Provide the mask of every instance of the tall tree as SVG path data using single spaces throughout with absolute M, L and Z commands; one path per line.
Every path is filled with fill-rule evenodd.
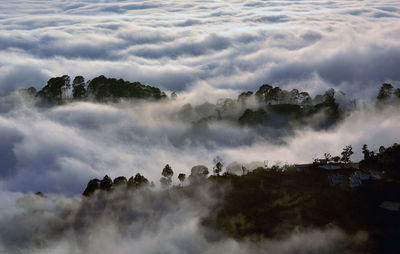
M 186 174 L 182 173 L 181 172 L 178 176 L 179 181 L 181 182 L 181 186 L 183 186 L 183 182 L 184 182 L 186 178 Z
M 136 177 L 130 177 L 130 179 L 128 181 L 128 187 L 133 188 L 138 188 L 142 187 L 149 186 L 149 182 L 148 179 L 143 176 L 139 173 L 138 173 L 134 176 Z
M 350 159 L 351 155 L 355 152 L 352 151 L 352 146 L 350 145 L 348 146 L 346 146 L 343 150 L 341 154 L 342 155 L 341 160 L 341 161 L 345 163 L 345 165 L 348 165 L 350 163 Z
M 223 168 L 223 165 L 222 160 L 220 156 L 216 156 L 213 160 L 213 161 L 215 165 L 213 169 L 214 170 L 214 174 L 217 176 L 219 176 Z
M 46 102 L 51 103 L 62 103 L 64 98 L 68 97 L 68 90 L 70 87 L 70 78 L 68 75 L 64 75 L 60 77 L 54 77 L 48 80 L 47 85 L 40 90 L 37 94 L 38 98 L 39 97 Z
M 364 160 L 368 160 L 369 159 L 371 154 L 367 146 L 367 144 L 364 144 L 362 148 L 362 152 L 364 156 Z
M 379 102 L 384 102 L 390 99 L 390 98 L 392 94 L 393 87 L 392 85 L 388 83 L 383 83 L 381 87 L 378 94 L 377 98 Z
M 330 153 L 324 153 L 324 156 L 327 163 L 331 161 L 332 159 L 332 157 Z
M 163 187 L 169 187 L 171 185 L 172 181 L 172 179 L 171 179 L 173 175 L 174 174 L 172 168 L 168 165 L 170 164 L 166 164 L 162 171 L 162 176 L 160 180 L 160 184 L 161 183 Z
M 400 100 L 400 88 L 396 88 L 398 89 L 395 89 L 394 94 L 398 100 L 399 98 Z
M 87 96 L 87 92 L 85 86 L 85 80 L 83 76 L 76 76 L 74 79 L 72 84 L 73 88 L 73 98 L 76 99 L 82 99 L 86 97 Z

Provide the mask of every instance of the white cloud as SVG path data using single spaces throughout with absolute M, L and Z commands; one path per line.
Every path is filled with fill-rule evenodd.
M 214 87 L 248 90 L 265 83 L 285 85 L 301 80 L 314 80 L 313 75 L 317 74 L 322 80 L 322 88 L 327 83 L 331 86 L 337 86 L 346 91 L 354 92 L 361 88 L 374 90 L 380 82 L 400 79 L 395 68 L 400 62 L 398 32 L 397 1 L 340 1 L 322 2 L 294 1 L 244 2 L 232 1 L 201 3 L 182 1 L 154 1 L 150 4 L 144 1 L 106 1 L 98 2 L 78 0 L 72 3 L 61 1 L 7 1 L 0 13 L 0 65 L 5 66 L 14 73 L 0 73 L 0 94 L 9 93 L 12 89 L 32 84 L 41 87 L 50 76 L 65 74 L 81 74 L 89 78 L 102 74 L 145 82 L 171 90 L 186 90 L 200 82 L 205 82 Z M 23 66 L 39 73 L 20 76 L 15 74 Z M 30 64 L 21 65 L 25 61 Z
M 201 189 L 193 190 L 192 197 L 183 196 L 178 192 L 170 191 L 170 193 L 158 192 L 142 193 L 138 191 L 132 193 L 116 190 L 106 195 L 100 193 L 90 199 L 66 198 L 51 195 L 45 198 L 34 195 L 15 195 L 5 199 L 10 199 L 16 203 L 7 202 L 13 209 L 13 214 L 0 209 L 0 251 L 8 253 L 77 253 L 116 253 L 120 254 L 131 253 L 214 253 L 227 252 L 235 254 L 244 253 L 262 253 L 283 254 L 296 252 L 305 253 L 329 253 L 343 251 L 350 242 L 353 247 L 366 239 L 347 235 L 339 229 L 311 230 L 294 232 L 279 240 L 265 239 L 256 243 L 247 240 L 237 241 L 211 229 L 201 225 L 201 220 L 212 212 L 211 208 L 218 201 L 211 195 L 210 186 L 201 186 Z M 5 200 L 0 191 L 0 199 Z

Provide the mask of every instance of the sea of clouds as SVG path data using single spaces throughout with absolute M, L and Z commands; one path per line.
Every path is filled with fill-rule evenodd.
M 400 32 L 398 24 L 400 5 L 396 0 L 374 1 L 212 1 L 127 1 L 122 0 L 96 1 L 85 0 L 65 1 L 27 1 L 3 1 L 0 13 L 0 94 L 5 94 L 17 88 L 33 85 L 40 88 L 49 77 L 65 74 L 86 76 L 90 78 L 103 74 L 151 84 L 172 91 L 189 90 L 193 85 L 205 83 L 213 87 L 238 90 L 252 90 L 264 83 L 292 87 L 302 86 L 319 92 L 329 87 L 336 87 L 346 92 L 370 95 L 383 81 L 399 81 L 400 77 L 397 67 L 400 63 Z
M 400 5 L 397 1 L 194 1 L 59 1 L 17 1 L 2 1 L 0 12 L 0 95 L 4 96 L 19 88 L 31 86 L 41 88 L 50 77 L 64 74 L 85 76 L 89 79 L 102 74 L 158 86 L 164 90 L 178 92 L 178 100 L 157 103 L 127 102 L 101 104 L 82 102 L 47 108 L 35 108 L 31 99 L 16 95 L 1 97 L 0 105 L 0 253 L 218 253 L 222 251 L 234 253 L 335 253 L 337 243 L 349 238 L 339 230 L 297 232 L 282 241 L 265 240 L 259 244 L 241 243 L 223 236 L 212 242 L 198 222 L 212 202 L 205 192 L 204 202 L 178 201 L 178 212 L 159 196 L 160 205 L 146 203 L 138 197 L 128 197 L 120 208 L 129 215 L 139 213 L 128 209 L 142 207 L 143 220 L 131 220 L 123 232 L 117 217 L 126 214 L 107 211 L 83 232 L 76 229 L 76 220 L 87 205 L 79 196 L 91 178 L 102 178 L 106 173 L 113 178 L 121 175 L 130 176 L 139 172 L 157 184 L 162 169 L 168 162 L 176 173 L 190 173 L 191 166 L 203 164 L 211 169 L 214 157 L 219 155 L 226 165 L 231 162 L 247 164 L 269 160 L 269 164 L 309 162 L 327 152 L 337 156 L 345 145 L 354 145 L 354 160 L 361 159 L 361 147 L 365 142 L 373 149 L 399 141 L 400 114 L 396 108 L 377 109 L 373 106 L 361 105 L 335 128 L 324 131 L 303 128 L 284 136 L 281 131 L 276 136 L 223 121 L 197 124 L 178 118 L 177 113 L 187 102 L 198 106 L 206 101 L 215 103 L 218 98 L 235 97 L 242 91 L 253 90 L 264 83 L 319 93 L 330 87 L 342 90 L 352 97 L 369 98 L 375 95 L 380 84 L 387 81 L 397 85 L 400 78 L 400 29 L 398 25 Z M 49 196 L 46 200 L 28 193 L 42 191 Z M 164 216 L 155 221 L 150 211 L 158 210 Z
M 0 174 L 3 188 L 10 191 L 34 192 L 38 191 L 71 195 L 81 193 L 90 178 L 102 178 L 106 173 L 113 178 L 121 175 L 129 177 L 139 172 L 157 184 L 163 167 L 169 163 L 177 176 L 180 172 L 189 174 L 192 166 L 203 164 L 212 169 L 214 157 L 221 156 L 226 167 L 231 162 L 262 165 L 264 160 L 269 160 L 269 165 L 278 164 L 306 163 L 317 157 L 322 157 L 325 152 L 338 156 L 345 146 L 351 144 L 355 153 L 352 158 L 356 161 L 362 159 L 361 148 L 364 143 L 376 150 L 381 145 L 388 146 L 398 141 L 400 120 L 397 106 L 389 106 L 384 109 L 377 109 L 372 103 L 361 105 L 335 127 L 327 130 L 315 130 L 306 126 L 289 131 L 282 127 L 260 129 L 240 125 L 234 121 L 195 121 L 208 116 L 208 111 L 194 110 L 189 114 L 182 115 L 182 110 L 195 94 L 201 94 L 201 90 L 196 90 L 192 93 L 180 94 L 177 99 L 158 102 L 123 101 L 118 103 L 103 104 L 88 102 L 78 102 L 47 108 L 38 108 L 33 105 L 34 99 L 15 94 L 0 99 L 0 132 L 3 138 L 0 147 L 0 157 L 2 162 Z

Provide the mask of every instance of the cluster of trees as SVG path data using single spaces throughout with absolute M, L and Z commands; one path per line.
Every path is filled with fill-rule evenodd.
M 177 114 L 182 121 L 199 122 L 214 120 L 231 120 L 243 125 L 276 127 L 283 128 L 289 128 L 296 126 L 308 125 L 317 129 L 325 129 L 334 125 L 345 116 L 347 110 L 340 107 L 336 100 L 337 96 L 346 96 L 342 92 L 329 89 L 323 94 L 319 94 L 313 97 L 307 92 L 296 89 L 286 90 L 263 83 L 255 92 L 249 91 L 241 93 L 236 100 L 230 98 L 220 99 L 216 104 L 206 103 L 193 107 L 189 104 L 183 106 Z M 114 101 L 125 98 L 159 100 L 168 97 L 159 88 L 135 82 L 126 81 L 122 79 L 108 78 L 102 75 L 86 81 L 83 76 L 77 76 L 72 80 L 69 75 L 50 78 L 45 86 L 39 92 L 33 87 L 23 90 L 29 94 L 40 98 L 40 103 L 47 105 L 61 104 L 70 101 L 88 100 L 101 102 Z M 383 83 L 377 97 L 378 104 L 400 101 L 400 88 L 395 89 L 390 83 Z M 175 100 L 178 96 L 173 92 L 170 99 Z M 355 105 L 354 101 L 348 102 Z
M 369 150 L 367 144 L 364 144 L 362 150 L 364 158 L 360 163 L 364 168 L 377 169 L 386 171 L 389 177 L 400 180 L 400 144 L 394 143 L 393 145 L 386 148 L 384 146 L 380 146 L 378 151 L 373 151 Z
M 263 84 L 265 85 L 260 86 L 258 90 L 255 92 L 255 96 L 260 100 L 264 101 L 269 104 L 292 104 L 309 105 L 313 102 L 308 92 L 301 92 L 297 89 L 292 89 L 291 91 L 283 90 L 279 87 L 274 87 L 268 84 Z M 239 98 L 247 97 L 253 94 L 251 91 L 249 91 L 240 95 L 239 94 Z
M 102 180 L 97 179 L 93 179 L 89 181 L 86 188 L 83 193 L 83 196 L 90 196 L 98 190 L 108 191 L 112 190 L 118 186 L 122 186 L 133 190 L 145 187 L 145 188 L 154 186 L 153 182 L 149 183 L 148 179 L 139 173 L 134 176 L 130 177 L 128 181 L 126 177 L 122 176 L 117 177 L 113 180 L 106 174 Z M 208 168 L 202 165 L 198 165 L 191 168 L 191 173 L 188 178 L 188 179 L 191 184 L 199 182 L 206 180 L 209 173 Z M 174 173 L 170 165 L 166 164 L 161 173 L 160 184 L 165 189 L 170 187 L 172 183 L 172 177 Z M 218 156 L 213 159 L 215 165 L 213 169 L 215 176 L 219 176 L 223 169 L 223 163 L 221 158 Z M 180 186 L 183 187 L 183 185 L 186 180 L 186 174 L 180 173 L 177 178 L 180 182 Z
M 318 94 L 313 97 L 307 92 L 296 89 L 287 90 L 272 86 L 268 84 L 263 84 L 256 92 L 249 91 L 241 93 L 237 99 L 226 98 L 218 100 L 216 104 L 207 102 L 197 106 L 193 106 L 189 104 L 184 105 L 178 113 L 178 117 L 182 120 L 196 123 L 213 120 L 226 120 L 237 121 L 240 125 L 263 126 L 285 128 L 289 128 L 292 126 L 299 126 L 308 125 L 317 129 L 325 129 L 335 125 L 338 122 L 345 117 L 348 112 L 356 106 L 355 100 L 346 99 L 344 92 L 328 89 L 324 94 Z M 381 87 L 377 98 L 378 102 L 390 102 L 400 98 L 400 88 L 394 89 L 391 84 L 385 83 Z M 337 100 L 338 96 L 345 102 L 341 107 Z
M 341 153 L 341 156 L 333 156 L 329 153 L 324 153 L 324 159 L 325 159 L 327 163 L 332 162 L 338 163 L 341 162 L 346 166 L 347 165 L 351 162 L 350 158 L 352 154 L 354 154 L 353 150 L 351 145 L 349 145 L 345 147 Z
M 106 174 L 102 180 L 97 179 L 93 179 L 89 181 L 86 188 L 83 193 L 83 196 L 89 196 L 93 194 L 98 190 L 109 191 L 113 190 L 117 187 L 126 187 L 127 189 L 134 190 L 154 186 L 153 182 L 149 183 L 148 179 L 139 173 L 134 176 L 130 177 L 128 181 L 125 176 L 121 176 L 117 177 L 113 180 Z
M 388 171 L 388 175 L 393 178 L 400 179 L 400 145 L 396 143 L 387 148 L 381 146 L 378 151 L 380 152 L 370 151 L 365 143 L 361 150 L 365 158 L 360 163 L 362 168 L 377 169 L 381 170 L 384 169 Z M 102 180 L 96 179 L 90 180 L 83 194 L 85 196 L 89 196 L 98 190 L 111 190 L 117 186 L 122 185 L 126 186 L 129 189 L 137 189 L 143 187 L 155 186 L 153 182 L 149 183 L 148 179 L 138 173 L 127 180 L 123 175 L 112 180 L 107 174 Z M 187 178 L 192 185 L 194 183 L 202 182 L 208 178 L 209 172 L 208 168 L 202 165 L 199 165 L 192 167 L 191 172 L 188 179 L 184 173 L 179 173 L 177 177 L 182 187 Z M 327 163 L 333 162 L 336 163 L 341 163 L 345 166 L 349 165 L 351 161 L 351 157 L 354 153 L 351 145 L 344 147 L 340 155 L 342 156 L 333 156 L 329 153 L 324 153 L 324 156 Z M 165 189 L 171 186 L 174 173 L 170 165 L 166 164 L 161 173 L 160 184 Z M 217 155 L 213 160 L 214 165 L 213 170 L 214 176 L 220 176 L 224 166 L 222 159 Z M 271 171 L 272 172 L 286 171 L 276 166 L 272 166 Z M 243 167 L 243 175 L 248 174 L 247 170 Z M 222 176 L 230 176 L 229 172 L 225 172 Z
M 192 183 L 200 182 L 206 179 L 209 173 L 209 171 L 207 167 L 202 165 L 198 165 L 193 167 L 192 166 L 191 173 L 188 178 L 189 182 Z M 163 176 L 159 179 L 161 184 L 164 188 L 168 188 L 171 185 L 172 181 L 172 177 L 174 173 L 172 169 L 168 163 L 163 169 L 161 175 Z M 219 176 L 223 169 L 224 165 L 221 157 L 217 156 L 213 159 L 214 166 L 213 169 L 214 176 Z M 183 185 L 186 179 L 186 174 L 182 173 L 181 172 L 178 176 L 178 180 L 180 181 L 180 186 L 184 186 Z
M 306 92 L 293 89 L 289 91 L 266 84 L 264 84 L 255 92 L 249 91 L 241 93 L 236 100 L 229 98 L 221 99 L 214 104 L 208 102 L 194 107 L 189 104 L 184 105 L 178 113 L 178 117 L 183 120 L 197 123 L 212 120 L 221 120 L 237 122 L 242 125 L 259 126 L 265 126 L 279 128 L 290 128 L 294 126 L 310 125 L 319 128 L 326 128 L 331 126 L 341 119 L 344 113 L 336 101 L 335 96 L 344 96 L 344 94 L 333 89 L 329 89 L 323 94 L 317 95 L 313 98 Z M 317 118 L 312 117 L 318 114 Z
M 41 99 L 41 102 L 47 104 L 60 104 L 68 101 L 79 100 L 110 101 L 126 98 L 149 99 L 158 100 L 168 97 L 159 88 L 147 85 L 144 85 L 139 82 L 130 82 L 122 79 L 108 78 L 102 75 L 86 82 L 84 76 L 76 76 L 71 83 L 71 79 L 67 74 L 60 77 L 54 77 L 48 80 L 47 85 L 37 92 L 33 87 L 26 89 L 28 93 Z
M 394 89 L 393 85 L 389 83 L 383 83 L 381 86 L 381 87 L 377 96 L 377 99 L 378 103 L 386 103 L 390 102 L 394 100 L 400 100 L 400 88 L 398 88 Z
M 245 125 L 255 125 L 267 123 L 268 119 L 269 120 L 267 112 L 263 109 L 254 110 L 248 109 L 246 109 L 244 113 L 240 116 L 238 120 L 240 124 Z
M 191 168 L 191 173 L 188 178 L 191 184 L 206 179 L 209 173 L 208 168 L 202 165 L 198 165 Z M 171 167 L 170 167 L 168 163 L 163 169 L 161 174 L 162 176 L 160 179 L 161 186 L 164 188 L 169 188 L 172 183 L 172 177 L 174 173 Z M 180 186 L 184 186 L 183 185 L 186 180 L 186 174 L 182 173 L 181 172 L 178 176 L 178 180 L 180 181 Z M 220 162 L 218 165 L 221 169 L 222 171 L 222 165 Z
M 210 208 L 210 212 L 201 218 L 201 224 L 223 232 L 227 235 L 239 239 L 259 240 L 264 237 L 281 239 L 296 230 L 323 229 L 330 228 L 334 225 L 350 235 L 358 235 L 361 228 L 369 233 L 366 241 L 355 241 L 351 238 L 347 245 L 337 244 L 338 248 L 334 252 L 342 253 L 347 249 L 361 253 L 368 252 L 391 252 L 394 243 L 392 235 L 399 235 L 399 213 L 382 209 L 379 205 L 386 200 L 392 200 L 398 202 L 399 181 L 370 181 L 357 188 L 352 189 L 340 187 L 332 188 L 314 174 L 299 174 L 294 170 L 282 170 L 277 167 L 273 167 L 269 169 L 259 168 L 240 176 L 227 174 L 220 175 L 224 166 L 221 158 L 217 156 L 213 161 L 214 176 L 208 177 L 208 169 L 201 165 L 193 167 L 188 178 L 191 184 L 183 187 L 183 183 L 186 179 L 186 175 L 182 173 L 177 176 L 180 181 L 180 187 L 169 189 L 169 195 L 162 196 L 176 205 L 175 201 L 183 198 L 198 201 L 198 194 L 206 191 L 208 186 L 212 186 L 212 195 L 219 201 Z M 364 156 L 363 167 L 398 170 L 400 166 L 400 144 L 395 144 L 389 147 L 380 147 L 378 152 L 370 151 L 365 144 L 362 149 Z M 94 179 L 90 181 L 83 195 L 90 196 L 97 190 L 112 191 L 121 187 L 134 190 L 151 186 L 146 178 L 138 174 L 127 181 L 125 177 L 118 177 L 113 180 L 106 175 L 102 180 Z M 174 174 L 173 169 L 167 163 L 161 173 L 165 189 L 171 185 Z M 344 147 L 341 156 L 335 156 L 344 162 L 349 161 L 353 152 L 352 145 Z M 158 196 L 146 194 L 146 198 L 154 198 Z M 111 200 L 106 205 L 112 206 L 115 201 Z
M 364 144 L 362 148 L 363 160 L 360 161 L 360 167 L 366 169 L 385 170 L 388 176 L 395 179 L 400 179 L 400 144 L 394 143 L 393 145 L 388 147 L 380 146 L 378 151 L 369 150 L 367 144 Z M 341 156 L 333 156 L 329 153 L 324 153 L 324 159 L 328 162 L 343 163 L 344 166 L 349 165 L 351 157 L 354 153 L 351 144 L 345 147 L 341 153 Z
M 313 98 L 306 92 L 301 92 L 296 89 L 292 89 L 291 91 L 283 90 L 279 87 L 274 87 L 265 83 L 254 94 L 250 91 L 240 94 L 238 100 L 242 103 L 254 96 L 259 103 L 260 107 L 256 110 L 246 109 L 243 114 L 239 117 L 239 123 L 243 125 L 267 125 L 274 122 L 274 118 L 282 118 L 278 125 L 281 126 L 285 126 L 285 123 L 293 122 L 297 123 L 296 125 L 310 124 L 317 128 L 326 128 L 331 126 L 341 119 L 343 115 L 343 111 L 339 106 L 335 99 L 335 94 L 339 93 L 344 96 L 344 94 L 333 89 L 329 89 L 323 95 L 317 95 Z M 323 117 L 310 123 L 307 119 L 312 119 L 313 116 L 322 112 Z

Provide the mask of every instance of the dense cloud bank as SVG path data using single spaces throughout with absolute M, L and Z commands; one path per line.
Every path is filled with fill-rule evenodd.
M 50 77 L 67 73 L 92 77 L 102 74 L 133 80 L 137 80 L 170 90 L 178 91 L 185 90 L 200 83 L 206 83 L 214 87 L 242 90 L 253 89 L 261 83 L 271 83 L 283 86 L 302 86 L 319 92 L 327 87 L 335 86 L 346 92 L 360 92 L 367 96 L 376 89 L 376 85 L 386 81 L 400 81 L 398 69 L 400 62 L 400 53 L 398 20 L 400 7 L 397 1 L 331 1 L 327 2 L 313 1 L 218 1 L 214 2 L 172 1 L 90 1 L 79 0 L 75 1 L 4 1 L 0 13 L 0 96 L 15 89 L 30 85 L 41 86 Z
M 68 253 L 78 254 L 87 253 L 212 253 L 228 252 L 236 254 L 241 253 L 271 253 L 275 254 L 294 253 L 337 253 L 359 244 L 366 240 L 367 235 L 363 233 L 350 236 L 337 229 L 314 230 L 294 232 L 283 239 L 279 240 L 266 239 L 259 242 L 252 242 L 248 240 L 237 241 L 211 229 L 201 225 L 201 220 L 211 212 L 213 206 L 218 201 L 213 194 L 211 186 L 203 186 L 187 195 L 175 190 L 158 192 L 138 191 L 131 193 L 117 189 L 110 193 L 101 192 L 90 198 L 65 198 L 58 196 L 50 196 L 46 198 L 35 195 L 16 195 L 9 197 L 8 208 L 0 211 L 0 251 L 6 253 L 55 253 L 59 254 Z

